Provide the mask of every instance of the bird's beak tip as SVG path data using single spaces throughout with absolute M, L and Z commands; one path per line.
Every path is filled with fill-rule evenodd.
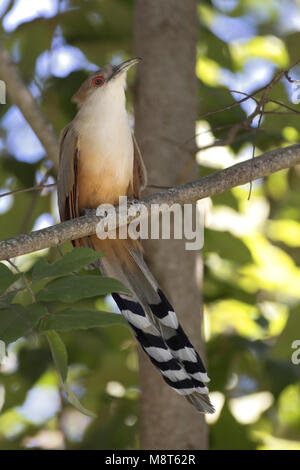
M 118 65 L 115 69 L 113 76 L 115 76 L 121 73 L 126 72 L 134 65 L 138 64 L 142 59 L 141 57 L 134 57 L 134 58 L 127 60 Z
M 133 66 L 138 64 L 138 63 L 142 61 L 142 58 L 140 57 L 135 57 L 126 61 L 121 64 L 120 63 L 120 68 L 124 70 L 127 70 Z

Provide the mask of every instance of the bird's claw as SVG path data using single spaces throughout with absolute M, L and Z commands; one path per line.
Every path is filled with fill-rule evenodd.
M 132 197 L 133 198 L 128 198 L 127 201 L 127 205 L 130 206 L 135 205 L 140 203 L 140 200 L 136 198 Z

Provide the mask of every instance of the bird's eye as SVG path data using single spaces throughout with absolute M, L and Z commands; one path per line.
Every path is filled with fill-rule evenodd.
M 92 86 L 97 87 L 99 87 L 103 85 L 105 81 L 104 77 L 101 75 L 99 75 L 95 77 L 92 80 Z

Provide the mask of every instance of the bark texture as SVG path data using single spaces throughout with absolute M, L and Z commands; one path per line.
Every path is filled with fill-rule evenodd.
M 136 0 L 135 29 L 135 53 L 144 59 L 138 68 L 135 101 L 135 131 L 148 171 L 149 184 L 159 184 L 171 186 L 178 184 L 184 164 L 190 155 L 181 146 L 194 135 L 197 112 L 197 86 L 195 74 L 195 67 L 197 32 L 196 0 L 154 0 L 148 1 Z M 145 355 L 140 352 L 140 375 L 142 392 L 141 407 L 141 448 L 146 449 L 202 449 L 207 447 L 207 430 L 203 415 L 199 414 L 184 399 L 166 386 Z M 154 241 L 149 240 L 145 244 L 146 258 L 150 268 L 171 300 L 185 330 L 195 347 L 200 351 L 201 323 L 201 301 L 199 281 L 196 276 L 196 257 L 194 252 L 184 250 L 184 244 L 182 240 Z M 201 259 L 199 258 L 200 274 L 201 278 Z M 195 171 L 191 176 L 195 180 Z

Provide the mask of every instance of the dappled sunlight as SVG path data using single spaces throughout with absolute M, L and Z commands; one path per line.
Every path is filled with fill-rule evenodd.
M 300 445 L 299 441 L 296 441 L 278 438 L 266 432 L 261 432 L 257 431 L 252 433 L 253 437 L 263 442 L 264 443 L 256 448 L 259 450 L 300 450 Z
M 291 257 L 281 249 L 270 244 L 261 233 L 254 236 L 245 238 L 245 242 L 250 250 L 254 259 L 256 264 L 243 267 L 240 271 L 242 275 L 241 281 L 241 285 L 250 287 L 252 281 L 253 288 L 262 288 L 279 291 L 283 295 L 300 298 L 300 268 L 297 267 Z
M 269 213 L 269 207 L 264 198 L 254 198 L 248 205 L 244 213 L 236 211 L 230 207 L 222 206 L 213 207 L 210 213 L 209 223 L 205 225 L 209 228 L 221 231 L 225 231 L 227 230 L 233 234 L 240 237 L 245 236 L 250 236 L 261 229 Z
M 5 389 L 3 385 L 0 385 L 0 413 L 1 411 L 5 401 Z
M 225 401 L 225 397 L 223 393 L 216 391 L 210 393 L 210 398 L 213 405 L 215 409 L 216 410 L 214 414 L 211 414 L 205 415 L 205 419 L 208 424 L 213 424 L 218 421 L 219 418 Z
M 231 165 L 234 160 L 234 155 L 230 148 L 222 146 L 223 147 L 214 147 L 201 150 L 197 152 L 196 157 L 197 161 L 199 165 L 209 166 L 213 168 L 221 169 Z M 209 123 L 207 121 L 201 120 L 196 123 L 196 143 L 199 148 L 204 147 L 211 145 L 215 142 L 215 138 L 212 133 Z
M 248 42 L 235 42 L 230 45 L 232 56 L 236 63 L 240 66 L 248 59 L 255 57 L 262 57 L 271 61 L 275 63 L 284 68 L 289 65 L 289 57 L 287 52 L 286 47 L 283 41 L 277 37 L 270 35 L 268 36 L 258 36 L 252 39 Z
M 205 308 L 205 319 L 206 327 L 206 331 L 209 331 L 208 340 L 212 335 L 216 335 L 221 333 L 230 334 L 236 334 L 236 333 L 249 338 L 261 338 L 265 336 L 264 328 L 263 330 L 256 321 L 259 316 L 259 312 L 257 308 L 251 305 L 246 304 L 233 299 L 229 299 L 213 303 Z
M 203 56 L 199 56 L 197 60 L 196 73 L 199 78 L 203 80 L 206 84 L 210 86 L 214 86 L 221 83 L 222 72 L 220 68 L 217 63 L 212 60 L 208 58 Z
M 38 448 L 47 450 L 51 450 L 56 449 L 61 450 L 65 448 L 64 441 L 64 436 L 62 432 L 57 430 L 58 431 L 46 430 L 42 430 L 35 435 L 24 439 L 23 443 L 26 448 Z
M 300 223 L 294 220 L 284 219 L 282 220 L 271 220 L 267 222 L 266 229 L 267 234 L 272 240 L 276 241 L 280 241 L 291 247 L 300 247 Z
M 65 434 L 68 439 L 75 442 L 79 442 L 82 438 L 85 431 L 93 419 L 81 413 L 75 409 L 69 409 L 65 410 L 62 416 L 61 422 L 61 426 Z
M 258 302 L 258 307 L 261 313 L 265 319 L 268 323 L 268 335 L 272 336 L 276 336 L 280 334 L 284 329 L 286 325 L 288 318 L 288 306 L 284 304 L 278 302 L 274 302 L 266 300 L 262 302 Z
M 15 438 L 24 431 L 27 426 L 27 422 L 16 409 L 10 409 L 1 413 L 0 420 L 0 437 L 8 439 L 12 439 Z
M 107 383 L 106 387 L 106 391 L 110 396 L 119 398 L 125 396 L 125 391 L 126 393 L 124 386 L 120 383 L 116 381 L 111 381 Z
M 242 424 L 248 424 L 256 422 L 259 418 L 262 413 L 272 406 L 274 400 L 273 395 L 269 392 L 265 391 L 249 395 L 246 395 L 242 397 L 232 398 L 229 401 L 229 407 L 232 413 L 236 420 Z

